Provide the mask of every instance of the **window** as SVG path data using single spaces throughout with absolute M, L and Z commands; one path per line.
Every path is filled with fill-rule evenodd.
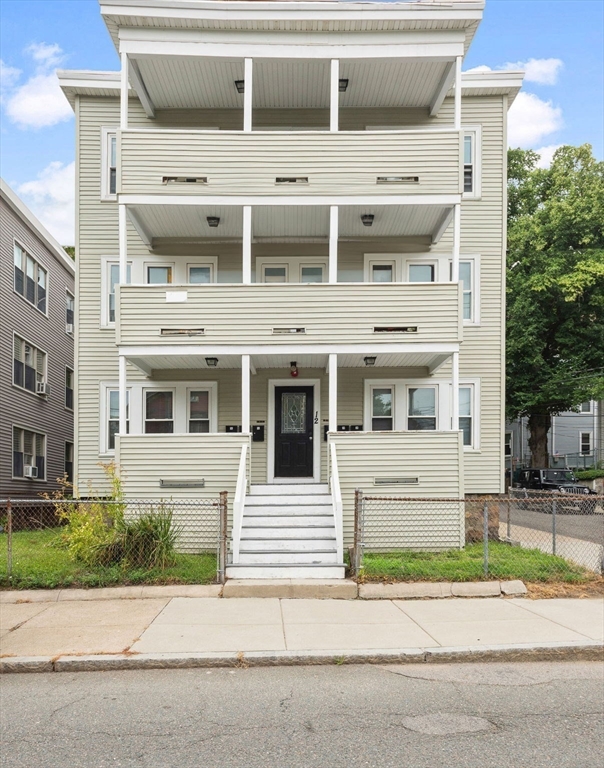
M 588 402 L 583 402 L 580 407 L 580 412 L 583 413 L 591 413 L 591 401 L 586 401 Z
M 386 283 L 394 282 L 394 264 L 392 263 L 386 264 L 374 263 L 371 264 L 370 275 L 371 282 L 377 282 Z
M 66 368 L 65 387 L 65 405 L 68 409 L 73 410 L 74 404 L 74 372 L 71 368 Z
M 479 198 L 481 194 L 481 126 L 465 130 L 463 144 L 463 161 L 464 171 L 463 194 L 464 198 Z
M 511 432 L 505 432 L 504 449 L 504 453 L 505 457 L 511 457 L 513 454 L 513 436 Z
M 106 291 L 107 301 L 102 314 L 102 325 L 106 326 L 115 323 L 116 311 L 115 299 L 116 301 L 115 289 L 119 282 L 120 267 L 118 262 L 107 262 L 106 283 Z M 127 263 L 127 284 L 131 283 L 131 264 Z
M 191 433 L 206 433 L 210 432 L 210 413 L 209 409 L 210 393 L 206 390 L 189 390 L 188 405 L 189 410 L 188 417 L 188 431 Z
M 65 442 L 64 470 L 64 473 L 69 484 L 73 484 L 73 473 L 74 451 L 74 447 L 73 443 L 69 442 Z
M 102 169 L 101 186 L 101 199 L 106 200 L 115 200 L 117 189 L 117 134 L 115 129 L 109 128 L 102 128 L 102 135 L 101 160 Z
M 171 284 L 173 271 L 172 266 L 166 265 L 148 265 L 146 269 L 147 284 Z
M 66 291 L 66 333 L 73 333 L 74 325 L 74 318 L 75 300 L 74 296 L 70 293 Z
M 408 430 L 436 430 L 436 389 L 432 387 L 423 387 L 421 388 L 409 388 L 408 393 L 408 413 L 407 426 Z
M 13 427 L 13 477 L 24 477 L 31 478 L 35 477 L 39 480 L 45 480 L 46 435 L 17 427 Z
M 472 262 L 468 261 L 460 261 L 459 266 L 459 278 L 463 285 L 463 320 L 472 320 L 472 303 Z
M 580 454 L 587 454 L 591 453 L 592 447 L 591 443 L 592 433 L 590 432 L 580 432 Z
M 212 267 L 208 265 L 209 266 L 189 266 L 188 271 L 188 282 L 191 284 L 206 284 L 212 282 Z
M 46 354 L 15 334 L 14 339 L 13 366 L 13 383 L 17 386 L 28 390 L 34 393 L 37 391 L 37 384 L 45 381 L 47 361 Z
M 472 387 L 459 387 L 459 428 L 463 434 L 463 445 L 472 447 L 473 443 L 473 438 Z
M 432 264 L 409 264 L 408 270 L 409 272 L 408 278 L 409 282 L 435 282 L 435 266 Z
M 300 272 L 300 283 L 319 283 L 323 282 L 323 266 L 320 265 L 316 266 L 306 266 L 302 265 Z
M 371 391 L 372 417 L 372 431 L 389 431 L 393 430 L 394 421 L 393 404 L 393 389 L 389 387 L 374 387 Z
M 149 434 L 162 433 L 173 433 L 174 429 L 173 412 L 173 391 L 146 390 L 145 395 L 145 433 Z
M 15 241 L 14 246 L 14 290 L 45 315 L 47 310 L 47 271 Z
M 105 451 L 115 451 L 115 436 L 119 431 L 119 389 L 107 389 L 107 427 Z M 129 433 L 129 424 L 130 415 L 129 411 L 130 405 L 130 391 L 126 392 L 126 433 Z
M 263 271 L 263 281 L 266 283 L 283 283 L 287 282 L 288 272 L 286 266 L 264 266 Z

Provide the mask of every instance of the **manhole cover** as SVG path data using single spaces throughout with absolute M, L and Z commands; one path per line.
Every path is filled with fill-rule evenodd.
M 421 716 L 409 717 L 403 719 L 402 724 L 407 729 L 425 734 L 436 735 L 445 735 L 469 732 L 475 732 L 492 729 L 493 725 L 486 719 L 472 716 L 449 713 L 437 713 L 433 714 Z

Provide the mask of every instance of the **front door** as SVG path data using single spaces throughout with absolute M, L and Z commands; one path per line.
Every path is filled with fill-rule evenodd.
M 283 386 L 275 388 L 275 477 L 313 477 L 313 419 L 314 407 L 313 400 L 314 390 L 312 386 Z

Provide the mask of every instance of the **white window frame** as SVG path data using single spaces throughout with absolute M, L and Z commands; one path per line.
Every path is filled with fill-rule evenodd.
M 65 366 L 65 390 L 64 405 L 67 410 L 73 412 L 75 409 L 75 370 L 69 366 Z M 71 372 L 73 385 L 71 389 L 72 393 L 72 398 L 73 404 L 70 408 L 67 404 L 68 376 L 68 372 Z
M 186 390 L 186 430 L 188 434 L 208 434 L 217 432 L 217 406 L 215 392 L 216 394 L 216 384 L 213 382 L 208 384 L 202 384 L 198 386 L 188 386 Z M 193 433 L 189 432 L 190 410 L 190 393 L 204 391 L 208 392 L 208 409 L 209 433 Z
M 475 453 L 480 453 L 480 437 L 481 431 L 480 418 L 481 396 L 481 380 L 478 378 L 462 378 L 459 382 L 459 388 L 471 388 L 471 407 L 472 429 L 472 441 L 471 445 L 463 446 L 464 452 Z M 452 407 L 452 383 L 450 389 L 450 401 Z
M 434 283 L 439 282 L 439 259 L 425 259 L 411 258 L 405 260 L 404 267 L 404 274 L 405 282 L 410 282 L 410 268 L 413 266 L 429 266 L 433 267 L 434 281 L 429 281 Z
M 301 277 L 303 267 L 321 267 L 323 271 L 323 278 L 322 282 L 328 282 L 328 261 L 320 258 L 316 258 L 310 257 L 294 257 L 282 258 L 277 261 L 261 257 L 256 257 L 256 282 L 267 284 L 264 278 L 264 269 L 273 267 L 277 268 L 284 267 L 286 271 L 286 279 L 284 283 L 276 283 L 283 285 L 283 284 L 294 283 L 302 284 Z
M 109 302 L 109 292 L 111 283 L 110 276 L 111 266 L 119 266 L 119 257 L 101 257 L 101 309 L 100 328 L 115 328 L 115 322 L 109 320 L 110 315 Z M 133 282 L 133 262 L 129 259 L 127 264 L 130 268 L 131 274 L 131 285 Z
M 482 196 L 482 125 L 469 125 L 467 126 L 462 126 L 462 199 L 467 200 L 479 200 Z M 463 192 L 463 178 L 464 156 L 465 150 L 463 144 L 466 135 L 470 135 L 474 138 L 473 145 L 473 188 L 472 192 Z
M 13 238 L 12 286 L 14 294 L 22 298 L 28 305 L 32 307 L 42 315 L 49 318 L 50 276 L 49 269 L 40 262 L 17 238 Z M 36 284 L 36 298 L 37 300 L 38 270 L 42 270 L 46 276 L 45 296 L 46 302 L 45 310 L 41 310 L 37 305 L 37 301 L 32 303 L 27 297 L 27 257 L 31 258 L 35 265 L 36 273 L 35 286 Z M 14 253 L 15 245 L 23 252 L 22 267 L 25 266 L 22 270 L 24 283 L 24 293 L 22 294 L 17 291 L 15 284 L 15 276 Z
M 100 456 L 115 456 L 115 449 L 109 449 L 109 399 L 111 391 L 119 391 L 119 382 L 101 383 L 100 394 L 100 400 L 99 453 Z M 129 425 L 129 432 L 132 432 L 132 395 L 131 388 L 127 387 L 127 422 Z
M 408 405 L 408 389 L 413 388 L 422 388 L 427 387 L 436 389 L 436 431 L 445 431 L 450 430 L 450 392 L 450 381 L 431 378 L 392 378 L 384 379 L 364 379 L 364 388 L 363 430 L 372 432 L 372 393 L 375 388 L 393 388 L 393 431 L 407 431 Z
M 143 281 L 145 285 L 174 285 L 179 283 L 176 280 L 176 266 L 174 262 L 158 261 L 143 261 Z M 172 282 L 167 283 L 152 283 L 148 282 L 148 268 L 158 268 L 171 269 Z
M 509 445 L 510 449 L 509 456 L 512 459 L 514 455 L 513 451 L 514 439 L 514 432 L 506 430 L 504 433 L 504 458 L 509 458 L 505 451 L 506 447 L 506 439 L 509 434 Z
M 481 315 L 480 310 L 481 306 L 480 293 L 480 284 L 481 286 L 480 273 L 481 257 L 477 254 L 462 254 L 459 259 L 460 263 L 468 261 L 471 265 L 471 279 L 472 283 L 471 288 L 471 318 L 462 320 L 464 326 L 481 326 Z M 452 268 L 452 261 L 449 259 L 449 272 Z M 463 302 L 462 304 L 462 314 L 463 312 Z
M 579 413 L 582 414 L 592 414 L 593 412 L 593 401 L 589 400 L 591 401 L 584 401 L 587 402 L 589 406 L 587 410 L 583 410 L 582 406 L 585 403 L 581 403 L 579 407 Z
M 75 316 L 76 318 L 75 309 L 75 295 L 67 289 L 66 290 L 65 316 L 66 333 L 69 337 L 73 338 L 75 334 Z M 68 299 L 71 299 L 73 303 L 73 320 L 72 324 L 74 328 L 74 331 L 69 333 L 67 331 L 68 319 L 67 321 L 68 303 Z
M 406 388 L 406 402 L 405 425 L 405 431 L 438 431 L 439 423 L 439 383 L 434 381 L 429 384 L 421 384 L 407 383 Z M 409 412 L 409 406 L 411 401 L 410 394 L 410 389 L 434 389 L 435 414 L 426 417 L 418 416 L 412 416 Z M 429 418 L 434 419 L 435 426 L 433 430 L 409 430 L 408 423 L 410 418 Z
M 384 254 L 382 258 L 380 254 L 365 254 L 364 261 L 364 283 L 375 283 L 372 279 L 373 271 L 373 267 L 377 265 L 392 266 L 393 283 L 401 282 L 401 271 L 400 256 L 395 254 Z
M 593 444 L 593 431 L 589 430 L 579 430 L 579 455 L 583 456 L 588 455 L 592 453 L 594 449 Z M 589 451 L 582 451 L 583 439 L 583 435 L 589 435 Z
M 187 285 L 204 285 L 200 284 L 190 283 L 190 268 L 205 267 L 210 269 L 210 283 L 217 283 L 217 257 L 213 258 L 209 258 L 202 261 L 187 262 L 186 267 L 185 281 Z
M 34 391 L 14 383 L 15 338 L 18 338 L 26 344 L 32 347 L 37 352 L 41 352 L 44 356 L 44 370 L 42 376 L 42 381 L 48 383 L 48 353 L 35 344 L 31 342 L 19 333 L 13 331 L 13 340 L 11 362 L 11 385 L 21 391 L 26 392 L 36 397 L 44 397 L 43 395 L 39 395 Z M 36 374 L 40 374 L 39 373 L 36 366 Z M 39 382 L 36 376 L 36 384 Z
M 369 388 L 369 421 L 370 431 L 383 432 L 395 431 L 395 427 L 397 414 L 396 401 L 396 388 L 394 384 L 390 385 L 384 384 L 385 385 L 372 384 Z M 383 418 L 392 418 L 392 430 L 373 430 L 373 418 L 381 418 L 373 415 L 373 395 L 374 391 L 381 389 L 389 389 L 391 392 L 391 417 L 380 417 Z
M 174 434 L 177 432 L 176 427 L 176 388 L 168 385 L 164 386 L 158 387 L 143 387 L 142 398 L 142 405 L 143 409 L 142 416 L 142 434 Z M 146 397 L 147 393 L 154 393 L 157 392 L 170 392 L 172 395 L 172 419 L 147 419 L 146 414 Z M 173 427 L 172 432 L 162 433 L 146 433 L 145 429 L 147 421 L 158 422 L 172 422 Z
M 75 477 L 75 443 L 72 441 L 64 441 L 64 463 L 63 461 L 64 476 L 67 476 L 66 464 L 67 462 L 67 445 L 71 446 L 71 451 L 72 459 L 71 457 L 72 471 L 72 478 L 70 482 L 68 478 L 68 482 L 74 483 Z
M 46 433 L 38 432 L 33 428 L 13 423 L 11 427 L 11 449 L 10 453 L 11 461 L 11 479 L 16 480 L 20 480 L 28 482 L 35 482 L 44 483 L 48 482 L 48 436 Z M 44 478 L 27 478 L 23 476 L 14 475 L 14 428 L 19 429 L 23 432 L 26 431 L 30 432 L 36 436 L 42 436 L 44 439 L 44 466 L 45 474 Z M 23 458 L 23 465 L 25 468 L 25 461 Z M 20 452 L 24 454 L 24 450 Z
M 116 137 L 116 143 L 118 128 L 105 126 L 101 128 L 101 192 L 100 197 L 102 201 L 117 201 L 117 194 L 110 194 L 110 168 L 109 164 L 110 158 L 110 142 L 112 137 Z M 116 144 L 116 185 L 117 183 L 117 175 L 118 149 Z

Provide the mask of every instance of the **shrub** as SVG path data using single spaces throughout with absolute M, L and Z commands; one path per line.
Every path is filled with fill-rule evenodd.
M 604 469 L 591 469 L 589 470 L 580 470 L 575 473 L 578 479 L 578 480 L 587 481 L 593 480 L 604 477 Z

